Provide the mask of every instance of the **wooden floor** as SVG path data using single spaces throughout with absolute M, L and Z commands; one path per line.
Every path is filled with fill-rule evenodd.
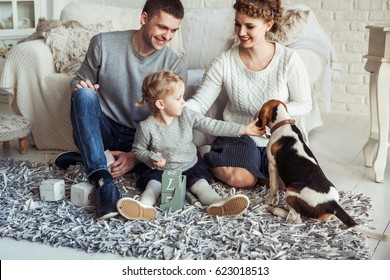
M 364 160 L 362 149 L 368 136 L 369 126 L 368 116 L 353 116 L 346 114 L 335 114 L 329 115 L 323 114 L 325 124 L 311 132 L 309 139 L 311 148 L 327 176 L 339 190 L 362 193 L 372 198 L 373 209 L 368 213 L 372 221 L 370 225 L 376 231 L 390 235 L 390 156 L 387 157 L 388 164 L 385 173 L 384 183 L 375 183 L 372 169 L 364 166 Z M 89 254 L 69 248 L 54 248 L 44 244 L 25 241 L 16 241 L 9 238 L 2 238 L 0 242 L 0 259 L 100 259 L 124 259 L 112 254 Z M 38 151 L 32 147 L 27 155 L 20 155 L 17 151 L 17 143 L 14 142 L 10 151 L 0 150 L 0 157 L 11 157 L 21 159 L 47 162 L 59 153 L 55 151 Z M 367 243 L 373 255 L 373 259 L 380 260 L 390 260 L 390 243 L 378 242 L 374 240 L 368 239 Z M 8 109 L 0 103 L 0 112 L 3 113 Z
M 383 183 L 376 183 L 373 170 L 369 167 L 365 167 L 364 157 L 362 149 L 367 140 L 369 132 L 369 116 L 353 116 L 346 114 L 331 115 L 323 115 L 325 125 L 314 130 L 309 137 L 310 142 L 310 146 L 327 176 L 339 190 L 347 191 L 351 191 L 355 193 L 362 193 L 371 198 L 373 208 L 368 214 L 373 221 L 369 225 L 376 231 L 390 235 L 390 155 L 387 156 L 387 164 Z M 367 242 L 375 259 L 390 260 L 390 243 L 380 242 L 370 239 Z

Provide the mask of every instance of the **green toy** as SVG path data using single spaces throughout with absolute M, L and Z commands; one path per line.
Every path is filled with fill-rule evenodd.
M 162 186 L 161 201 L 160 208 L 163 210 L 169 210 L 173 212 L 182 209 L 184 205 L 186 193 L 186 176 L 180 171 L 168 170 L 164 170 L 162 177 Z

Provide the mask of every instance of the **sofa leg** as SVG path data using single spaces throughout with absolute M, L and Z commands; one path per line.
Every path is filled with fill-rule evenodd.
M 28 151 L 28 137 L 24 137 L 19 139 L 19 153 L 22 154 L 26 154 Z
M 3 149 L 8 149 L 6 150 L 10 149 L 10 141 L 3 141 Z

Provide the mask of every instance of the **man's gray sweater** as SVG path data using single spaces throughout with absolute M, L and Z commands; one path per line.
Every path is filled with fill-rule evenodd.
M 76 83 L 82 80 L 90 80 L 92 84 L 99 84 L 99 88 L 97 92 L 103 113 L 112 120 L 124 126 L 131 128 L 136 128 L 139 122 L 145 119 L 151 114 L 148 106 L 138 107 L 133 104 L 141 100 L 142 93 L 141 90 L 143 80 L 145 76 L 153 72 L 164 69 L 172 70 L 180 76 L 186 81 L 187 77 L 186 67 L 180 58 L 168 47 L 166 47 L 146 57 L 140 56 L 136 51 L 132 43 L 132 36 L 135 30 L 128 30 L 126 31 L 121 31 L 101 33 L 92 38 L 85 59 L 77 73 L 75 78 L 71 83 L 72 90 Z

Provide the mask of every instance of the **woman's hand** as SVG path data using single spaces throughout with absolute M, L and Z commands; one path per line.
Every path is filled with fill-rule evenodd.
M 111 175 L 115 178 L 119 177 L 123 175 L 132 170 L 139 161 L 133 152 L 113 151 L 111 151 L 112 155 L 117 159 L 108 167 L 110 167 Z
M 255 118 L 254 120 L 246 124 L 241 126 L 239 134 L 241 135 L 258 136 L 264 135 L 266 131 L 264 127 L 264 129 L 260 129 L 260 127 L 256 126 L 256 124 L 258 120 L 258 118 Z

